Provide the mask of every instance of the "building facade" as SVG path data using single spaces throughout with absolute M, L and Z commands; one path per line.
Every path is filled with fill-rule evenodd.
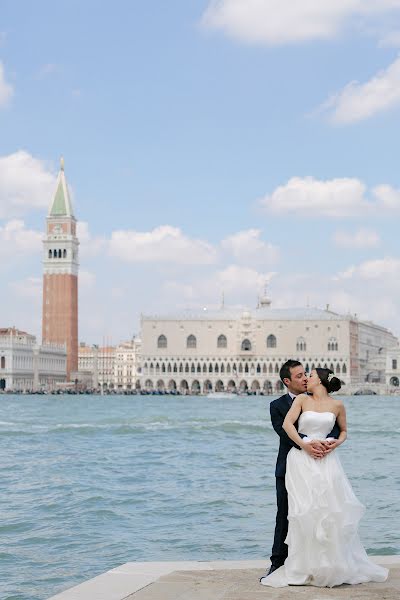
M 76 220 L 74 216 L 64 171 L 64 165 L 62 159 L 55 192 L 47 218 L 43 262 L 44 266 L 43 289 L 42 336 L 43 343 L 58 344 L 65 344 L 67 351 L 67 376 L 69 380 L 71 373 L 78 370 L 78 252 L 79 244 L 76 234 Z
M 103 346 L 80 344 L 78 352 L 79 376 L 80 381 L 85 381 L 87 386 L 95 390 L 100 389 L 111 391 L 119 391 L 132 390 L 137 388 L 139 384 L 140 370 L 140 340 L 135 338 L 127 342 L 123 342 L 117 346 Z
M 30 391 L 53 390 L 66 381 L 67 355 L 65 345 L 47 344 L 38 345 L 35 336 L 14 328 L 0 329 L 0 390 L 21 391 Z
M 290 358 L 299 359 L 308 371 L 318 366 L 330 368 L 347 385 L 364 381 L 367 374 L 373 372 L 380 347 L 385 351 L 396 343 L 396 339 L 389 330 L 371 323 L 359 321 L 356 317 L 313 308 L 272 309 L 268 298 L 263 298 L 258 309 L 238 311 L 224 308 L 216 311 L 189 312 L 170 316 L 142 316 L 141 325 L 142 351 L 142 363 L 141 384 L 144 390 L 178 390 L 184 393 L 205 393 L 213 391 L 230 391 L 276 393 L 282 390 L 279 372 L 281 365 Z M 379 371 L 381 379 L 385 377 L 384 369 Z
M 388 350 L 386 357 L 386 382 L 389 392 L 393 392 L 400 393 L 400 347 L 396 346 Z

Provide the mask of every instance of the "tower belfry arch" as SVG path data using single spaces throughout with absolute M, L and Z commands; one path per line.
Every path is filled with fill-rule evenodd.
M 78 371 L 78 257 L 79 243 L 76 233 L 76 223 L 64 170 L 64 159 L 61 157 L 55 192 L 50 205 L 46 221 L 46 233 L 43 243 L 44 250 L 43 259 L 44 270 L 43 283 L 42 339 L 44 343 L 65 344 L 67 352 L 67 379 L 70 379 L 71 372 Z

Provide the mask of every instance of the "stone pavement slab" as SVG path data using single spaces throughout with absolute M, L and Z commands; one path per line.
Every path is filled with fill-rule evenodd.
M 390 600 L 400 600 L 400 568 L 392 568 L 388 580 L 383 583 L 371 583 L 352 586 L 344 585 L 333 588 L 317 588 L 310 586 L 290 586 L 286 588 L 267 588 L 260 585 L 259 578 L 264 574 L 264 569 L 224 569 L 216 571 L 176 571 L 160 577 L 157 581 L 129 596 L 126 600 L 295 600 Z
M 351 586 L 345 585 L 331 589 L 308 586 L 293 586 L 277 589 L 261 586 L 259 579 L 270 565 L 267 560 L 219 561 L 133 562 L 124 564 L 72 588 L 53 596 L 50 600 L 267 600 L 326 600 L 400 600 L 400 556 L 370 557 L 376 562 L 390 568 L 390 579 L 384 583 L 374 583 Z

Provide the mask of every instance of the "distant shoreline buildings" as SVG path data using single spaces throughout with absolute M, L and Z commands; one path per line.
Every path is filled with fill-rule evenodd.
M 35 336 L 12 327 L 0 329 L 0 390 L 29 391 L 44 389 L 54 389 L 61 384 L 65 383 L 66 377 L 67 355 L 65 345 L 47 344 L 38 345 Z
M 235 392 L 249 392 L 270 394 L 282 392 L 283 386 L 278 374 L 280 367 L 289 357 L 301 361 L 308 372 L 317 367 L 331 368 L 346 386 L 385 383 L 386 357 L 389 350 L 398 346 L 398 339 L 387 329 L 368 321 L 362 321 L 351 315 L 340 315 L 332 311 L 313 308 L 273 309 L 269 299 L 263 296 L 257 309 L 240 311 L 223 308 L 215 311 L 187 312 L 174 315 L 158 316 L 142 316 L 141 325 L 142 353 L 141 388 L 148 390 L 177 390 L 184 393 Z
M 0 390 L 37 391 L 60 389 L 112 392 L 130 392 L 200 394 L 219 392 L 278 394 L 284 389 L 279 377 L 280 366 L 289 358 L 299 359 L 308 371 L 318 366 L 331 368 L 345 385 L 343 392 L 377 386 L 388 391 L 400 391 L 400 351 L 398 339 L 387 329 L 369 321 L 360 320 L 354 315 L 340 315 L 328 309 L 306 308 L 274 309 L 265 293 L 254 310 L 233 310 L 223 306 L 218 310 L 188 311 L 170 315 L 142 315 L 140 337 L 115 346 L 78 344 L 78 293 L 79 241 L 76 234 L 76 224 L 64 171 L 64 162 L 62 158 L 60 169 L 46 221 L 46 233 L 43 243 L 43 279 L 42 344 L 38 345 L 35 337 L 14 327 L 0 329 Z

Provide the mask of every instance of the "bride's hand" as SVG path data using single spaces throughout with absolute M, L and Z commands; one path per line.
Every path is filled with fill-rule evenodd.
M 324 440 L 325 452 L 325 454 L 327 454 L 331 452 L 335 449 L 340 445 L 339 441 L 336 439 L 326 439 L 328 440 Z
M 312 458 L 317 459 L 321 458 L 325 455 L 325 450 L 323 445 L 320 440 L 313 440 L 309 441 L 305 441 L 302 447 Z

